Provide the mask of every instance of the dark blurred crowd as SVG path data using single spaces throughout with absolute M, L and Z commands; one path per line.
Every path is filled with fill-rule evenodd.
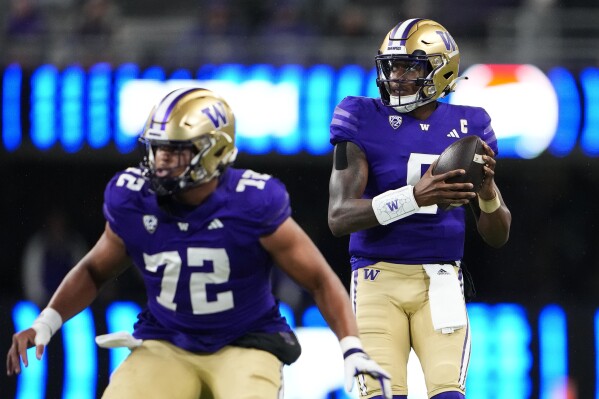
M 323 62 L 336 63 L 330 59 L 338 56 L 338 63 L 368 60 L 386 33 L 399 21 L 415 17 L 423 17 L 439 21 L 451 32 L 458 42 L 477 41 L 471 47 L 483 49 L 492 44 L 485 41 L 488 36 L 497 35 L 505 43 L 505 32 L 513 32 L 512 36 L 524 40 L 540 26 L 545 35 L 572 18 L 554 18 L 554 10 L 577 9 L 599 9 L 597 2 L 589 0 L 497 0 L 481 2 L 474 0 L 457 0 L 450 2 L 427 0 L 405 0 L 401 2 L 348 0 L 204 0 L 191 2 L 184 0 L 172 0 L 167 3 L 157 0 L 130 0 L 123 2 L 112 0 L 9 0 L 0 3 L 1 26 L 5 34 L 0 39 L 4 49 L 0 63 L 16 62 L 34 65 L 44 62 L 63 64 L 76 62 L 83 64 L 104 61 L 151 63 L 196 64 L 206 62 L 276 63 L 277 57 L 285 57 L 283 61 L 300 63 Z M 352 57 L 352 52 L 363 53 L 368 49 L 368 58 Z

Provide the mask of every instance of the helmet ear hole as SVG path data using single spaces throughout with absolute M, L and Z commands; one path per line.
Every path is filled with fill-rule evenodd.
M 225 149 L 224 145 L 223 147 L 222 147 L 218 150 L 216 151 L 214 155 L 217 157 L 221 157 Z

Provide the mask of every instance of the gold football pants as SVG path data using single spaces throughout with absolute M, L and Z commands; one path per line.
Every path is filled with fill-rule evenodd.
M 129 356 L 115 371 L 102 399 L 213 399 L 249 399 L 282 398 L 282 364 L 273 354 L 260 350 L 228 346 L 213 354 L 196 354 L 184 350 L 164 341 L 147 340 L 139 347 L 133 350 Z
M 381 262 L 353 272 L 351 286 L 351 296 L 359 328 L 360 336 L 366 351 L 377 363 L 391 374 L 393 395 L 407 395 L 407 362 L 412 347 L 421 362 L 429 397 L 448 391 L 458 391 L 464 393 L 466 375 L 470 353 L 470 338 L 469 325 L 450 334 L 443 334 L 433 328 L 428 297 L 428 291 L 430 280 L 422 265 L 404 265 Z M 370 398 L 380 394 L 378 383 L 367 376 L 359 379 L 358 384 L 362 398 Z M 455 266 L 457 276 L 461 276 L 461 271 Z

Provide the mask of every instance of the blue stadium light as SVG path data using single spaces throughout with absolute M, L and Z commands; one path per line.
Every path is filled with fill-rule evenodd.
M 289 155 L 305 152 L 311 155 L 322 155 L 332 152 L 329 143 L 329 124 L 334 106 L 346 95 L 358 95 L 376 98 L 380 95 L 375 84 L 377 69 L 351 65 L 335 69 L 327 64 L 305 67 L 298 65 L 285 65 L 278 67 L 271 65 L 207 64 L 197 68 L 195 79 L 228 99 L 237 114 L 260 111 L 255 118 L 240 118 L 236 140 L 239 151 L 254 154 L 273 152 Z M 22 144 L 21 114 L 29 111 L 31 143 L 38 149 L 44 150 L 54 146 L 59 139 L 63 149 L 74 153 L 87 144 L 94 149 L 101 149 L 113 143 L 120 153 L 129 153 L 135 148 L 139 131 L 130 130 L 132 120 L 130 104 L 123 110 L 120 95 L 123 84 L 138 78 L 159 83 L 194 82 L 193 72 L 186 69 L 175 69 L 167 79 L 164 69 L 159 66 L 150 67 L 141 73 L 137 64 L 125 64 L 113 70 L 108 63 L 93 65 L 86 74 L 78 67 L 69 67 L 61 75 L 53 65 L 42 65 L 31 74 L 30 109 L 21 112 L 22 73 L 18 64 L 5 67 L 3 76 L 2 145 L 8 151 L 16 151 Z M 578 89 L 576 77 L 563 67 L 552 68 L 547 74 L 530 65 L 480 65 L 476 67 L 493 70 L 497 78 L 491 86 L 477 88 L 486 95 L 465 98 L 469 83 L 462 82 L 455 93 L 442 101 L 475 103 L 486 108 L 493 118 L 501 150 L 500 157 L 533 158 L 545 150 L 558 158 L 569 155 L 578 143 L 588 156 L 599 156 L 599 68 L 591 67 L 583 70 L 579 77 L 582 93 Z M 528 95 L 541 89 L 545 103 L 538 103 L 534 113 L 516 116 L 514 110 L 506 111 L 506 100 L 491 93 L 497 92 L 508 98 L 522 100 L 526 95 L 516 94 L 518 90 Z M 140 101 L 137 108 L 145 107 L 145 101 Z M 254 101 L 248 101 L 249 92 L 253 97 Z M 520 112 L 521 107 L 512 107 Z
M 237 85 L 241 84 L 245 79 L 246 68 L 240 64 L 224 64 L 214 68 L 210 72 L 210 80 L 227 82 L 236 84 Z M 240 151 L 245 151 L 246 147 L 246 139 L 243 134 L 243 131 L 238 129 L 235 139 L 235 144 Z M 219 89 L 214 91 L 226 97 L 226 94 L 220 93 Z M 234 109 L 234 111 L 237 115 L 240 110 Z M 206 71 L 202 72 L 206 75 Z M 242 104 L 244 107 L 246 104 Z
M 240 83 L 245 79 L 246 69 L 244 65 L 238 64 L 223 64 L 215 67 L 212 71 L 210 79 L 213 80 L 221 80 L 236 83 Z
M 141 312 L 141 308 L 137 303 L 126 301 L 119 301 L 111 303 L 107 308 L 106 313 L 106 321 L 108 333 L 123 331 L 133 333 L 133 326 L 137 319 L 137 315 Z M 110 358 L 109 371 L 111 375 L 116 369 L 129 354 L 130 350 L 127 348 L 109 348 Z
M 18 376 L 17 383 L 17 387 L 15 399 L 41 399 L 45 397 L 47 374 L 47 368 L 48 348 L 46 348 L 41 360 L 38 361 L 35 354 L 35 346 L 27 350 L 27 354 L 29 365 L 26 369 L 21 363 L 22 371 Z M 39 307 L 31 302 L 25 301 L 21 301 L 16 304 L 12 311 L 12 316 L 16 332 L 30 328 L 40 311 Z
M 141 76 L 142 79 L 160 80 L 161 81 L 165 80 L 166 76 L 166 74 L 163 68 L 159 66 L 152 66 L 144 70 Z
M 57 132 L 55 120 L 57 114 L 56 95 L 58 91 L 58 71 L 55 66 L 46 64 L 36 69 L 31 78 L 31 139 L 34 145 L 41 150 L 45 150 L 53 146 L 57 139 Z
M 95 399 L 96 395 L 97 375 L 97 350 L 94 342 L 95 330 L 92 313 L 89 307 L 84 310 L 63 325 L 62 332 L 65 362 L 65 371 L 63 387 L 63 399 Z
M 492 397 L 494 385 L 493 383 L 494 369 L 487 359 L 494 356 L 493 348 L 494 334 L 494 327 L 492 317 L 492 310 L 491 306 L 480 303 L 470 303 L 467 307 L 469 316 L 472 347 L 472 355 L 470 359 L 468 372 L 467 387 L 469 398 L 476 399 L 486 399 Z
M 120 101 L 119 97 L 115 95 L 115 104 L 113 108 L 115 116 L 115 131 L 114 140 L 118 150 L 122 153 L 127 153 L 133 150 L 138 136 L 130 136 L 123 128 L 121 122 L 121 112 L 126 112 L 126 110 L 121 110 Z M 139 69 L 137 65 L 130 63 L 121 65 L 115 72 L 114 87 L 115 93 L 120 93 L 122 86 L 129 81 L 137 78 L 139 73 Z
M 585 154 L 593 157 L 599 155 L 599 69 L 595 67 L 590 67 L 583 70 L 580 74 L 580 81 L 582 88 L 585 106 L 584 115 L 584 123 L 581 138 L 581 145 Z
M 306 118 L 306 126 L 304 148 L 309 153 L 313 155 L 320 155 L 325 154 L 331 151 L 332 147 L 329 142 L 329 126 L 332 115 L 331 98 L 333 82 L 335 76 L 335 72 L 333 68 L 327 65 L 317 65 L 308 69 L 306 75 L 305 88 L 307 88 L 306 95 L 306 108 L 303 116 Z
M 372 68 L 368 73 L 366 79 L 366 87 L 365 92 L 367 97 L 375 98 L 379 98 L 380 96 L 380 92 L 377 85 L 376 86 L 377 70 L 376 68 Z
M 173 71 L 170 77 L 170 79 L 177 80 L 190 80 L 193 78 L 191 72 L 187 69 L 181 68 L 174 71 Z
M 573 76 L 569 71 L 562 67 L 557 67 L 548 72 L 548 76 L 555 89 L 558 99 L 558 107 L 559 111 L 557 131 L 548 149 L 551 154 L 558 157 L 562 157 L 567 155 L 572 151 L 576 144 L 580 127 L 581 117 L 580 97 L 576 82 Z
M 524 307 L 514 304 L 499 304 L 469 303 L 468 308 L 472 338 L 472 348 L 467 389 L 469 399 L 526 399 L 530 397 L 533 378 L 531 371 L 533 361 L 530 348 L 532 334 L 539 334 L 539 355 L 538 362 L 540 399 L 555 399 L 567 397 L 568 372 L 567 329 L 566 315 L 563 309 L 555 305 L 546 306 L 538 315 L 538 330 L 533 332 Z M 48 350 L 63 349 L 64 380 L 62 398 L 95 398 L 98 379 L 98 359 L 94 341 L 95 329 L 90 307 L 64 324 L 62 331 L 63 347 L 50 344 L 40 362 L 35 357 L 35 348 L 28 349 L 29 366 L 17 378 L 16 399 L 41 399 L 45 397 L 48 374 Z M 340 397 L 341 372 L 333 371 L 342 366 L 336 339 L 324 321 L 316 306 L 307 307 L 302 315 L 302 326 L 296 327 L 293 310 L 288 304 L 280 302 L 279 307 L 282 314 L 295 331 L 304 348 L 302 356 L 294 365 L 285 368 L 286 390 L 291 398 L 318 397 Z M 136 303 L 124 301 L 112 303 L 106 307 L 106 323 L 108 332 L 130 331 L 140 309 Z M 30 327 L 40 311 L 36 305 L 27 301 L 16 302 L 11 311 L 15 330 L 20 331 Z M 599 309 L 594 312 L 596 398 L 599 398 Z M 328 396 L 305 394 L 311 389 Z M 119 365 L 111 360 L 111 372 Z M 311 384 L 304 384 L 309 377 L 315 377 Z M 314 376 L 314 370 L 318 370 L 318 375 Z
M 262 101 L 261 97 L 265 94 L 266 90 L 260 90 L 261 86 L 264 87 L 272 86 L 275 72 L 273 65 L 257 64 L 247 68 L 245 77 L 244 90 L 249 90 L 254 101 L 243 104 L 241 106 L 256 110 L 257 115 L 264 112 L 260 110 L 268 101 L 268 97 Z M 251 137 L 247 140 L 242 140 L 243 149 L 252 154 L 264 154 L 270 151 L 272 144 L 269 136 L 274 132 L 265 131 L 263 126 L 268 125 L 268 120 L 260 118 L 248 118 L 244 120 L 251 123 L 256 127 L 249 128 L 251 133 L 248 133 L 242 121 L 237 119 L 238 136 Z M 273 108 L 270 117 L 277 117 L 277 109 Z
M 299 138 L 299 130 L 300 84 L 280 79 L 279 70 L 270 65 L 262 64 L 246 67 L 235 64 L 231 64 L 210 74 L 210 78 L 206 80 L 170 79 L 166 80 L 152 79 L 135 79 L 123 85 L 117 95 L 120 101 L 120 127 L 124 134 L 132 135 L 140 131 L 147 116 L 148 109 L 165 94 L 174 89 L 184 87 L 205 87 L 224 97 L 234 110 L 236 117 L 236 144 L 239 150 L 254 154 L 262 154 L 272 151 L 275 142 L 282 143 L 291 135 L 297 135 L 296 143 Z M 284 79 L 291 78 L 287 74 Z M 178 76 L 185 77 L 186 73 Z
M 215 72 L 219 69 L 219 66 L 212 64 L 203 64 L 202 66 L 198 68 L 196 78 L 198 80 L 212 80 Z
M 363 94 L 365 85 L 365 73 L 363 68 L 357 65 L 348 65 L 343 67 L 337 72 L 336 91 L 334 98 L 334 104 L 331 106 L 335 107 L 341 100 L 347 96 L 359 96 Z
M 532 333 L 524 310 L 520 305 L 506 304 L 501 304 L 494 307 L 495 317 L 495 347 L 496 354 L 495 358 L 498 366 L 497 381 L 495 388 L 496 398 L 519 398 L 524 399 L 529 398 L 532 390 L 530 375 L 533 363 L 533 359 L 529 349 Z
M 70 153 L 74 153 L 82 148 L 84 140 L 84 98 L 85 71 L 79 66 L 70 66 L 64 70 L 62 74 L 60 102 L 59 105 L 61 113 L 60 124 L 60 140 L 64 149 Z
M 87 104 L 87 141 L 91 148 L 96 149 L 104 147 L 110 143 L 112 127 L 111 120 L 112 115 L 110 106 L 111 102 L 111 66 L 107 63 L 99 63 L 90 68 L 88 79 Z
M 273 137 L 273 146 L 276 151 L 284 155 L 289 155 L 299 153 L 301 150 L 301 133 L 305 128 L 305 118 L 299 117 L 298 123 L 296 124 L 295 128 L 290 130 L 285 136 L 277 137 Z M 299 102 L 298 107 L 301 111 L 306 105 L 303 102 L 301 86 L 303 79 L 304 67 L 297 65 L 285 65 L 279 69 L 279 75 L 277 83 L 292 86 L 299 94 Z
M 115 137 L 115 141 L 120 152 L 124 153 L 128 153 L 134 150 L 138 142 L 139 132 L 132 134 L 127 133 L 124 129 L 118 129 Z M 132 64 L 123 65 L 117 72 L 118 78 L 118 84 L 115 88 L 117 94 L 124 83 L 132 79 L 136 78 L 139 71 L 136 65 Z M 141 73 L 140 79 L 164 81 L 166 74 L 163 68 L 159 66 L 150 66 Z M 127 110 L 119 106 L 118 107 L 119 117 L 121 116 L 119 112 L 127 112 Z M 147 113 L 149 114 L 150 110 L 148 108 Z
M 293 310 L 288 304 L 283 302 L 279 302 L 279 309 L 282 316 L 284 317 L 291 328 L 295 330 L 296 326 L 295 318 Z
M 529 349 L 531 333 L 524 309 L 520 305 L 508 304 L 501 304 L 493 306 L 479 303 L 470 303 L 468 309 L 472 338 L 472 351 L 467 382 L 468 399 L 500 399 L 508 397 L 514 399 L 528 399 L 531 391 L 530 372 L 532 365 L 532 356 Z
M 567 381 L 568 371 L 567 331 L 565 311 L 562 308 L 556 305 L 549 305 L 542 310 L 539 316 L 539 333 L 540 356 L 539 363 L 540 385 L 540 399 L 551 399 L 560 398 L 563 396 L 557 396 L 564 388 Z
M 312 305 L 305 310 L 302 316 L 302 325 L 305 327 L 329 327 L 322 315 L 320 311 L 316 306 Z
M 21 112 L 21 100 L 22 72 L 21 67 L 17 64 L 12 64 L 5 68 L 2 85 L 2 102 L 3 106 L 2 115 L 2 140 L 5 149 L 10 152 L 15 151 L 20 146 L 22 139 Z

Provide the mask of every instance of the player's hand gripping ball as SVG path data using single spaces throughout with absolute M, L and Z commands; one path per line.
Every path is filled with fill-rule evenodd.
M 470 182 L 475 187 L 471 190 L 477 193 L 481 187 L 485 177 L 483 156 L 485 152 L 481 139 L 477 136 L 467 136 L 453 143 L 445 149 L 439 157 L 435 166 L 432 171 L 433 175 L 442 174 L 452 170 L 460 169 L 464 169 L 466 173 L 446 180 L 447 183 L 461 183 Z M 460 205 L 446 204 L 438 204 L 443 210 L 451 209 Z

